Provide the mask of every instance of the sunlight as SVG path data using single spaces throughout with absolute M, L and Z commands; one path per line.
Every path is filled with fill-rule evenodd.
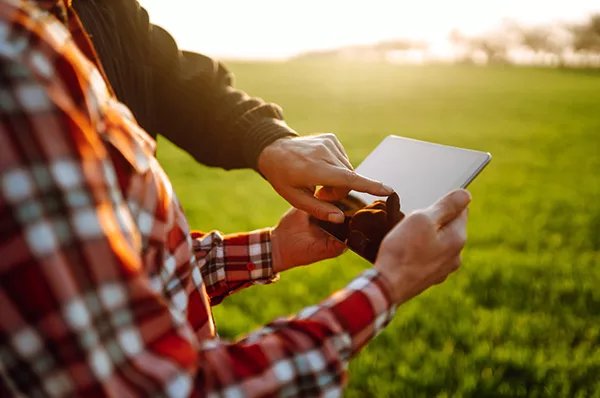
M 428 0 L 409 2 L 390 0 L 355 1 L 349 0 L 310 0 L 298 1 L 258 0 L 251 2 L 240 0 L 223 0 L 212 2 L 192 0 L 144 0 L 140 3 L 147 8 L 153 22 L 168 29 L 182 48 L 222 57 L 249 58 L 285 58 L 303 51 L 335 48 L 344 45 L 372 43 L 384 39 L 397 38 L 425 40 L 443 52 L 448 50 L 444 46 L 449 32 L 456 27 L 467 33 L 478 33 L 497 26 L 503 19 L 513 19 L 525 23 L 549 22 L 555 20 L 574 20 L 582 18 L 591 12 L 600 10 L 596 0 L 577 0 L 550 3 L 539 0 L 518 1 L 514 0 L 497 1 L 458 0 L 451 2 L 436 0 Z

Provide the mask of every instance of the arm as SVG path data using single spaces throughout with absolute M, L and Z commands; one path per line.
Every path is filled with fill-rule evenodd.
M 235 394 L 246 396 L 284 395 L 303 396 L 342 391 L 348 361 L 391 320 L 394 312 L 387 289 L 376 270 L 367 271 L 343 290 L 317 306 L 305 310 L 291 319 L 280 319 L 237 342 L 196 339 L 185 315 L 170 307 L 167 300 L 153 290 L 139 254 L 139 233 L 132 222 L 126 222 L 127 228 L 119 229 L 117 219 L 131 220 L 116 182 L 112 177 L 114 167 L 107 153 L 100 148 L 89 125 L 74 122 L 71 117 L 54 109 L 44 117 L 52 117 L 54 128 L 37 129 L 26 124 L 6 122 L 16 115 L 14 109 L 0 109 L 3 123 L 0 135 L 2 156 L 0 206 L 0 221 L 3 226 L 0 253 L 3 259 L 0 275 L 1 333 L 12 337 L 3 348 L 2 384 L 27 396 L 53 394 L 92 396 L 186 396 L 190 393 L 196 396 Z M 67 163 L 71 174 L 81 179 L 66 187 L 64 175 L 52 173 Z M 21 156 L 26 143 L 41 142 L 49 136 L 54 144 L 51 148 L 29 147 L 28 157 Z M 189 288 L 188 310 L 201 311 L 195 304 L 200 300 L 197 289 Z M 47 165 L 42 168 L 33 161 L 43 154 L 47 157 Z M 91 198 L 83 208 L 74 198 Z
M 233 87 L 233 76 L 223 64 L 206 56 L 180 50 L 172 36 L 165 30 L 150 23 L 148 13 L 134 0 L 75 0 L 73 4 L 89 32 L 111 82 L 122 101 L 135 111 L 139 123 L 153 135 L 161 134 L 193 156 L 200 163 L 227 169 L 244 168 L 257 168 L 258 157 L 264 148 L 279 138 L 297 136 L 295 132 L 284 123 L 281 109 L 276 105 L 267 103 L 258 98 L 252 98 Z
M 332 204 L 314 197 L 315 186 L 336 187 L 335 196 L 343 197 L 350 190 L 388 196 L 392 190 L 355 173 L 342 145 L 333 134 L 300 137 L 283 122 L 281 109 L 233 88 L 233 77 L 222 64 L 202 55 L 179 51 L 173 38 L 161 28 L 151 25 L 146 11 L 134 0 L 75 0 L 73 4 L 86 26 L 102 60 L 104 68 L 119 98 L 131 108 L 142 126 L 153 135 L 160 133 L 191 154 L 201 163 L 226 169 L 251 167 L 260 172 L 280 195 L 292 205 L 320 219 L 336 222 L 343 222 L 343 213 Z M 288 136 L 295 139 L 280 139 Z
M 186 285 L 186 309 L 176 308 L 153 288 L 140 253 L 140 233 L 123 197 L 116 173 L 115 153 L 102 141 L 86 113 L 88 108 L 68 106 L 70 93 L 83 91 L 72 64 L 44 86 L 23 65 L 32 60 L 27 51 L 12 51 L 19 60 L 0 60 L 0 77 L 4 84 L 3 99 L 0 103 L 0 223 L 3 227 L 0 236 L 0 308 L 0 335 L 12 337 L 3 344 L 3 364 L 0 374 L 3 387 L 26 395 L 137 396 L 187 396 L 191 391 L 199 396 L 243 393 L 246 397 L 281 394 L 301 396 L 340 391 L 348 361 L 391 320 L 394 310 L 389 291 L 377 271 L 367 271 L 344 289 L 317 306 L 309 308 L 292 318 L 278 320 L 236 343 L 195 337 L 193 327 L 184 319 L 201 315 L 203 283 L 194 280 L 194 267 Z M 7 49 L 14 43 L 0 42 Z
M 218 166 L 226 169 L 251 168 L 258 170 L 258 158 L 264 148 L 280 138 L 298 136 L 284 121 L 282 111 L 277 105 L 267 103 L 258 98 L 251 98 L 245 93 L 233 87 L 233 76 L 223 64 L 200 54 L 179 51 L 173 38 L 163 29 L 153 26 L 150 31 L 154 56 L 153 67 L 156 108 L 164 112 L 158 121 L 159 132 L 174 143 L 185 150 L 200 162 L 212 166 Z

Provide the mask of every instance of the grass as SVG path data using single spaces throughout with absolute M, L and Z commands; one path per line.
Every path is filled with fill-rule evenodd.
M 358 164 L 386 135 L 393 134 L 492 152 L 494 160 L 470 188 L 474 198 L 470 213 L 469 240 L 461 270 L 446 282 L 401 307 L 394 322 L 351 363 L 348 397 L 600 397 L 600 73 L 577 73 L 569 71 L 516 68 L 485 68 L 452 66 L 410 67 L 367 64 L 297 62 L 286 64 L 231 64 L 239 88 L 284 106 L 288 122 L 301 133 L 334 132 L 339 136 L 354 164 Z M 227 172 L 202 167 L 164 140 L 159 145 L 159 156 L 175 185 L 194 228 L 233 232 L 273 225 L 288 207 L 259 176 L 250 171 Z M 339 259 L 288 272 L 276 285 L 254 287 L 230 298 L 215 309 L 217 325 L 223 338 L 235 338 L 278 316 L 290 314 L 329 295 L 368 265 L 350 252 Z

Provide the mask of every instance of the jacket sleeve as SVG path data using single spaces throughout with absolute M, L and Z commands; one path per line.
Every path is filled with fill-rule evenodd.
M 173 38 L 162 28 L 150 25 L 148 32 L 151 43 L 153 86 L 155 109 L 160 113 L 157 120 L 158 132 L 189 153 L 198 161 L 207 165 L 228 169 L 245 168 L 257 168 L 257 161 L 260 154 L 265 147 L 279 138 L 297 135 L 284 121 L 281 108 L 274 104 L 269 104 L 258 98 L 253 98 L 233 87 L 233 77 L 229 70 L 221 63 L 204 55 L 179 50 Z M 146 12 L 142 9 L 138 12 Z
M 74 0 L 72 4 L 88 32 L 110 81 L 118 96 L 134 113 L 140 124 L 153 136 L 161 134 L 205 165 L 227 169 L 256 168 L 259 155 L 265 147 L 277 139 L 298 135 L 284 122 L 281 107 L 252 97 L 233 87 L 233 75 L 222 63 L 203 55 L 180 50 L 172 36 L 162 28 L 151 24 L 147 11 L 135 0 Z

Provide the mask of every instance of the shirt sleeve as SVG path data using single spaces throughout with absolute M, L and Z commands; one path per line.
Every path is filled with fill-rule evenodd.
M 3 343 L 0 347 L 0 385 L 17 396 L 176 396 L 291 396 L 340 395 L 349 360 L 393 318 L 394 310 L 386 283 L 375 270 L 365 271 L 341 291 L 292 317 L 279 319 L 238 341 L 230 342 L 214 338 L 198 339 L 182 308 L 176 308 L 153 287 L 142 258 L 140 232 L 121 191 L 113 158 L 87 115 L 88 107 L 72 100 L 88 90 L 72 71 L 78 67 L 62 55 L 53 53 L 55 64 L 65 75 L 48 77 L 49 71 L 40 54 L 24 47 L 20 35 L 0 38 L 0 47 L 14 51 L 4 52 L 18 58 L 18 62 L 0 57 L 0 180 L 0 333 Z M 21 14 L 28 26 L 38 26 Z M 44 73 L 33 76 L 30 67 Z
M 369 269 L 343 289 L 316 306 L 307 308 L 293 317 L 278 319 L 238 341 L 197 338 L 184 313 L 170 307 L 167 300 L 152 288 L 139 254 L 139 233 L 119 192 L 112 164 L 95 139 L 89 126 L 51 107 L 39 87 L 29 82 L 20 82 L 18 92 L 38 93 L 38 101 L 23 109 L 14 95 L 0 106 L 2 121 L 0 132 L 1 167 L 0 218 L 0 306 L 2 310 L 0 333 L 8 337 L 1 350 L 3 368 L 0 378 L 8 390 L 28 395 L 131 396 L 303 396 L 339 396 L 345 383 L 347 364 L 358 351 L 390 322 L 395 312 L 385 283 L 377 272 Z M 215 232 L 195 239 L 199 248 L 208 245 L 216 252 L 237 253 L 239 243 L 244 248 L 239 263 L 229 256 L 229 266 L 244 263 L 249 255 L 254 262 L 267 268 L 238 277 L 230 268 L 225 273 L 228 285 L 224 291 L 230 291 L 249 281 L 271 280 L 271 272 L 268 263 L 253 255 L 253 244 L 262 245 L 261 233 L 227 237 Z M 218 281 L 219 261 L 209 260 Z M 222 240 L 216 247 L 208 243 L 211 239 Z
M 279 274 L 274 272 L 272 263 L 271 240 L 271 228 L 266 228 L 255 232 L 224 235 L 216 230 L 210 233 L 192 232 L 194 250 L 211 305 L 217 305 L 226 297 L 244 288 L 257 284 L 270 284 L 279 280 Z
M 229 342 L 217 339 L 201 341 L 199 368 L 195 379 L 197 396 L 242 396 L 255 397 L 278 396 L 292 397 L 313 396 L 340 397 L 347 382 L 347 369 L 349 362 L 362 348 L 385 328 L 393 318 L 396 308 L 391 302 L 387 283 L 375 269 L 369 269 L 361 274 L 345 287 L 317 305 L 306 308 L 294 316 L 276 320 L 236 342 Z

